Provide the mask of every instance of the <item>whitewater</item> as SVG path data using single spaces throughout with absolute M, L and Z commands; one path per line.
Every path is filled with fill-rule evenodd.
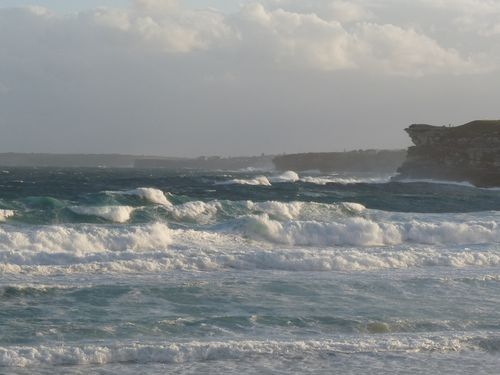
M 500 191 L 438 181 L 392 181 L 388 175 L 364 174 L 333 174 L 260 171 L 171 171 L 159 169 L 94 169 L 10 168 L 0 179 L 0 373 L 19 374 L 103 374 L 272 373 L 429 374 L 496 374 L 500 365 Z

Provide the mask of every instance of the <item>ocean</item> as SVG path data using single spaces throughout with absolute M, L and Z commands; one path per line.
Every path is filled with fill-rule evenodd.
M 249 374 L 498 374 L 500 365 L 500 190 L 429 181 L 390 181 L 390 176 L 254 171 L 168 171 L 160 169 L 105 169 L 6 168 L 0 172 L 0 374 L 166 374 L 230 373 Z

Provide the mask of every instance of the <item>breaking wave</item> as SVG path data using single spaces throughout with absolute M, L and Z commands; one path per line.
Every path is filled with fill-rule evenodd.
M 396 181 L 400 183 L 426 183 L 430 184 L 451 185 L 462 186 L 465 187 L 476 188 L 474 185 L 468 182 L 464 181 L 441 180 L 435 179 L 413 179 L 407 178 L 409 179 L 397 179 Z
M 200 223 L 205 223 L 215 216 L 222 207 L 221 203 L 216 201 L 212 202 L 192 201 L 179 205 L 171 206 L 168 210 L 172 217 L 180 221 L 194 221 Z
M 300 181 L 304 182 L 318 185 L 335 184 L 339 184 L 344 185 L 365 183 L 374 184 L 380 184 L 389 182 L 392 176 L 368 177 L 358 177 L 336 176 L 322 176 L 318 177 L 312 176 L 305 176 L 300 178 Z
M 12 210 L 0 209 L 0 222 L 5 221 L 6 219 L 15 215 L 15 211 Z
M 388 175 L 373 177 L 354 177 L 339 175 L 317 176 L 299 176 L 299 174 L 293 171 L 287 171 L 279 175 L 266 177 L 262 175 L 247 179 L 233 179 L 218 183 L 224 185 L 238 184 L 243 185 L 255 185 L 270 186 L 275 183 L 292 183 L 300 181 L 301 182 L 319 185 L 334 184 L 340 184 L 345 185 L 363 183 L 388 183 L 391 179 L 392 175 Z
M 271 186 L 271 182 L 269 180 L 266 176 L 256 176 L 256 177 L 249 179 L 233 179 L 226 181 L 217 183 L 220 185 L 234 185 L 232 184 L 241 185 L 264 186 Z
M 277 176 L 270 177 L 269 180 L 273 183 L 291 182 L 295 182 L 299 181 L 300 177 L 299 176 L 296 172 L 292 171 L 287 171 Z
M 242 185 L 265 186 L 272 186 L 272 183 L 276 183 L 295 182 L 300 179 L 297 173 L 293 171 L 288 171 L 276 176 L 267 177 L 265 176 L 258 176 L 248 179 L 232 179 L 227 181 L 219 182 L 218 185 L 230 185 L 237 184 Z
M 161 190 L 155 188 L 142 187 L 134 189 L 123 192 L 111 192 L 116 193 L 127 195 L 131 195 L 139 197 L 153 203 L 169 207 L 172 205 L 165 195 Z
M 7 257 L 15 259 L 20 256 L 23 250 L 52 253 L 59 252 L 68 252 L 78 255 L 90 252 L 120 251 L 129 250 L 151 250 L 165 248 L 170 242 L 170 229 L 164 224 L 156 223 L 142 226 L 115 227 L 94 225 L 66 226 L 58 225 L 22 228 L 6 226 L 0 227 L 0 259 Z
M 89 206 L 74 206 L 69 208 L 71 211 L 79 215 L 83 215 L 94 216 L 102 218 L 106 220 L 118 223 L 124 223 L 130 220 L 131 215 L 135 209 L 134 207 L 126 206 L 97 206 L 93 207 Z
M 408 242 L 411 243 L 441 245 L 465 245 L 495 243 L 500 243 L 500 227 L 496 221 L 472 222 L 461 223 L 453 222 L 439 222 L 435 223 L 413 220 L 405 222 L 379 222 L 365 217 L 347 217 L 335 222 L 303 221 L 293 221 L 281 222 L 270 218 L 268 214 L 248 215 L 240 219 L 235 228 L 251 238 L 262 239 L 281 244 L 309 246 L 373 246 L 396 245 Z
M 78 365 L 100 365 L 114 363 L 184 363 L 221 360 L 245 359 L 260 356 L 278 357 L 309 356 L 319 356 L 338 353 L 349 354 L 372 352 L 405 352 L 440 353 L 470 351 L 497 352 L 500 348 L 500 337 L 493 335 L 476 335 L 456 334 L 445 336 L 421 335 L 408 336 L 394 335 L 338 339 L 291 341 L 275 341 L 271 340 L 261 341 L 204 341 L 152 343 L 125 343 L 99 344 L 52 346 L 48 345 L 0 347 L 0 366 L 9 367 L 31 367 L 41 365 L 55 365 L 59 366 Z
M 125 229 L 97 226 L 81 227 L 77 229 L 58 227 L 33 228 L 27 232 L 4 227 L 0 227 L 0 272 L 15 274 L 54 275 L 81 273 L 113 273 L 117 274 L 166 272 L 174 270 L 203 271 L 215 271 L 227 269 L 238 269 L 245 270 L 262 269 L 292 271 L 361 271 L 383 269 L 400 269 L 426 267 L 444 267 L 461 268 L 470 266 L 487 267 L 500 265 L 500 251 L 483 245 L 475 249 L 450 249 L 418 244 L 382 247 L 326 247 L 282 247 L 278 244 L 270 246 L 268 239 L 261 240 L 263 234 L 259 234 L 258 241 L 249 241 L 237 233 L 211 232 L 194 230 L 170 229 L 162 223 Z M 305 239 L 294 237 L 306 242 L 324 242 L 319 235 Z M 350 237 L 342 238 L 345 243 Z M 353 242 L 360 241 L 356 237 Z

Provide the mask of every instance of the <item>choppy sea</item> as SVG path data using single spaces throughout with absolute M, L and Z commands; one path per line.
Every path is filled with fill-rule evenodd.
M 198 373 L 283 374 L 498 374 L 500 366 L 500 190 L 426 181 L 390 182 L 390 176 L 248 171 L 233 172 L 179 171 L 127 169 L 90 169 L 8 168 L 0 172 L 0 374 L 194 374 Z

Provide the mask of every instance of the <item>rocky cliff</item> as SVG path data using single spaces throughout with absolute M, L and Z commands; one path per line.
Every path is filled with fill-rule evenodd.
M 462 181 L 466 181 L 481 187 L 487 187 L 500 186 L 500 120 L 492 121 L 474 121 L 457 127 L 435 126 L 420 124 L 415 124 L 405 129 L 415 145 L 408 149 L 406 160 L 398 170 L 399 174 L 396 179 L 432 179 Z

